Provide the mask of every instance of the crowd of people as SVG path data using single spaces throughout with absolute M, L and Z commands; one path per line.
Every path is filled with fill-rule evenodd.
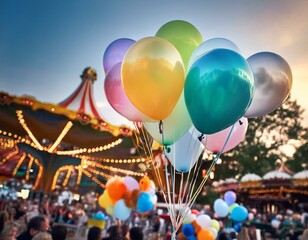
M 70 202 L 66 201 L 61 204 L 57 204 L 47 197 L 46 198 L 25 200 L 20 198 L 14 200 L 10 199 L 6 199 L 2 196 L 0 199 L 0 240 L 63 240 L 67 239 L 98 240 L 141 240 L 145 239 L 152 240 L 166 240 L 171 239 L 171 223 L 159 217 L 156 211 L 149 215 L 141 217 L 134 213 L 128 221 L 119 221 L 111 217 L 106 219 L 104 229 L 97 226 L 87 226 L 88 219 L 99 209 L 86 209 L 83 203 L 75 201 Z M 254 213 L 253 217 L 242 223 L 240 227 L 234 226 L 231 228 L 221 220 L 221 228 L 216 239 L 221 240 L 248 240 L 271 239 L 308 240 L 308 213 L 299 214 L 287 211 L 284 215 L 279 214 L 275 215 Z M 69 235 L 73 232 L 74 236 Z

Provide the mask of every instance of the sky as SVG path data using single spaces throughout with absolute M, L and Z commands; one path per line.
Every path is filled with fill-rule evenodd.
M 238 46 L 242 54 L 246 58 L 258 52 L 268 51 L 278 54 L 286 60 L 292 69 L 293 83 L 291 94 L 292 99 L 296 99 L 301 106 L 306 109 L 304 125 L 308 127 L 308 26 L 307 22 L 308 4 L 307 0 L 250 0 L 218 0 L 214 1 L 200 0 L 158 0 L 152 1 L 136 0 L 9 0 L 0 0 L 0 90 L 16 96 L 28 95 L 33 96 L 42 102 L 58 103 L 67 98 L 77 87 L 81 82 L 80 76 L 84 68 L 89 66 L 97 70 L 98 78 L 94 85 L 94 98 L 101 114 L 106 120 L 114 125 L 118 125 L 127 123 L 121 116 L 114 111 L 106 100 L 104 92 L 104 73 L 102 59 L 105 50 L 110 43 L 119 38 L 130 38 L 137 41 L 145 37 L 154 36 L 160 27 L 171 20 L 184 20 L 194 25 L 200 32 L 205 40 L 218 37 L 229 39 Z

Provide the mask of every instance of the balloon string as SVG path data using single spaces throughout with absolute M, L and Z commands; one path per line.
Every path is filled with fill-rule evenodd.
M 201 191 L 201 190 L 206 182 L 209 176 L 212 171 L 212 170 L 219 158 L 223 152 L 231 136 L 231 134 L 234 128 L 235 124 L 233 124 L 231 129 L 225 142 L 220 152 L 216 155 L 207 172 L 204 178 L 203 178 L 201 183 L 196 191 L 193 196 L 190 203 L 190 206 L 192 206 L 192 205 Z

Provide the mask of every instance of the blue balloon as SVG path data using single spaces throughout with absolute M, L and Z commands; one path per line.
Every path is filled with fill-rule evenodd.
M 254 93 L 254 76 L 251 67 L 244 57 L 238 53 L 228 49 L 214 49 L 197 60 L 190 69 L 185 80 L 184 91 L 186 106 L 194 126 L 199 132 L 206 134 L 212 134 L 220 131 L 232 125 L 243 116 L 251 103 Z
M 149 211 L 153 209 L 154 205 L 150 194 L 146 192 L 141 192 L 137 200 L 137 211 L 144 213 Z
M 221 217 L 226 217 L 228 215 L 229 211 L 229 207 L 225 201 L 223 199 L 219 198 L 215 200 L 214 205 L 214 210 L 217 215 Z
M 105 216 L 103 212 L 100 211 L 98 212 L 94 215 L 93 219 L 100 220 L 105 220 Z
M 233 227 L 233 229 L 237 232 L 239 232 L 240 231 L 242 227 L 242 223 L 238 222 L 240 223 L 236 223 Z
M 178 140 L 172 145 L 168 147 L 170 151 L 166 153 L 166 155 L 170 162 L 178 172 L 189 172 L 190 170 L 195 164 L 198 160 L 200 155 L 204 149 L 204 145 L 201 143 L 196 134 L 194 134 L 194 130 L 196 132 L 194 127 L 193 127 L 188 131 Z
M 128 219 L 131 213 L 131 209 L 127 207 L 124 200 L 122 199 L 120 200 L 119 200 L 115 203 L 114 207 L 113 211 L 114 209 L 114 217 L 118 218 L 120 220 L 124 220 Z
M 248 212 L 246 208 L 243 206 L 238 206 L 234 208 L 231 213 L 231 219 L 238 222 L 241 222 L 246 220 L 248 216 Z
M 194 235 L 195 231 L 193 225 L 188 223 L 189 224 L 183 224 L 182 228 L 182 232 L 186 238 L 187 238 Z

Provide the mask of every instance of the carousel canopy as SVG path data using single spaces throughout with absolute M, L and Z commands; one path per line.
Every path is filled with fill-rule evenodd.
M 293 179 L 308 179 L 308 170 L 304 170 L 300 172 L 299 172 L 294 175 L 293 174 Z
M 256 174 L 252 173 L 249 173 L 245 175 L 241 178 L 240 182 L 244 182 L 257 181 L 261 181 L 262 179 L 261 177 Z
M 279 179 L 290 179 L 291 177 L 292 176 L 286 173 L 281 171 L 276 170 L 274 171 L 273 171 L 266 173 L 263 177 L 264 180 Z

